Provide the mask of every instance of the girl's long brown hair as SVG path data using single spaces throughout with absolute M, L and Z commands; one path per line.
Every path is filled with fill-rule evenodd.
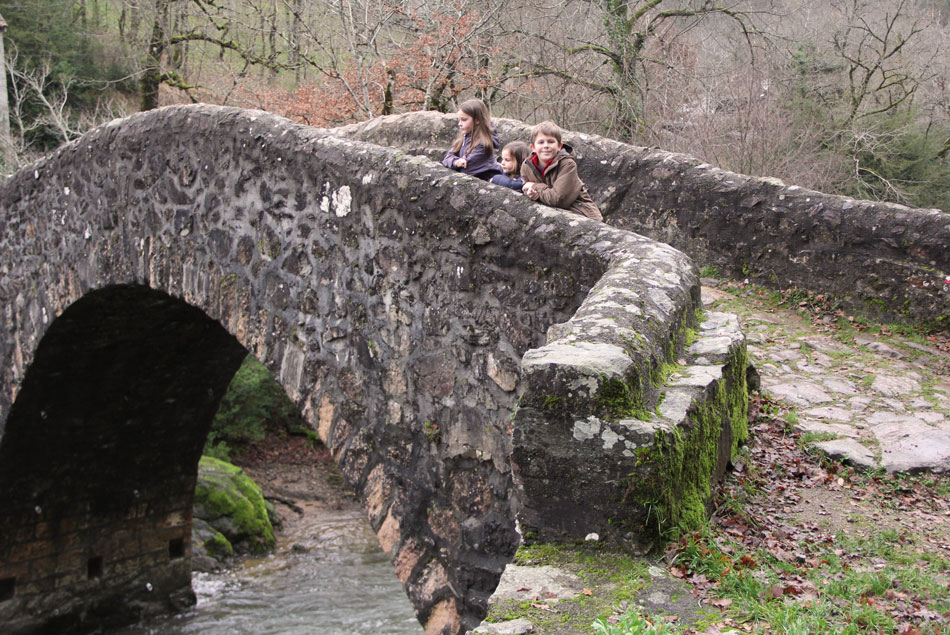
M 490 112 L 484 102 L 479 99 L 470 99 L 460 104 L 459 110 L 473 118 L 474 123 L 469 151 L 481 142 L 489 153 L 494 151 L 494 144 L 492 140 L 492 132 Z M 461 148 L 465 136 L 461 131 L 452 146 L 452 152 L 458 153 Z

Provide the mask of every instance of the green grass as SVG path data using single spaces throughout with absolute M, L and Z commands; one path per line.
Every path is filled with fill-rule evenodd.
M 602 635 L 662 635 L 679 633 L 681 631 L 668 624 L 662 623 L 653 623 L 637 612 L 629 611 L 623 615 L 617 623 L 611 623 L 605 618 L 599 618 L 591 625 L 595 634 Z
M 915 552 L 913 539 L 893 530 L 883 530 L 869 537 L 850 537 L 841 533 L 825 544 L 804 542 L 800 545 L 806 562 L 790 565 L 774 557 L 767 548 L 749 550 L 720 533 L 708 529 L 688 535 L 680 544 L 676 564 L 692 572 L 704 575 L 717 587 L 717 594 L 728 606 L 726 613 L 732 620 L 752 626 L 754 632 L 809 633 L 832 633 L 897 632 L 898 622 L 892 615 L 884 598 L 906 597 L 908 603 L 917 602 L 937 614 L 950 609 L 945 579 L 941 577 L 948 567 L 945 559 Z
M 841 438 L 838 434 L 827 432 L 807 432 L 802 434 L 798 439 L 799 447 L 805 448 L 816 443 L 833 440 Z
M 648 564 L 642 559 L 631 556 L 623 552 L 607 548 L 601 543 L 585 541 L 577 544 L 558 545 L 543 543 L 522 546 L 517 552 L 514 563 L 523 566 L 553 566 L 573 573 L 581 579 L 587 591 L 574 598 L 550 602 L 546 600 L 503 600 L 491 606 L 487 621 L 494 622 L 523 618 L 533 622 L 536 632 L 553 634 L 585 632 L 577 629 L 589 629 L 596 619 L 614 614 L 617 606 L 629 604 L 637 593 L 649 585 Z

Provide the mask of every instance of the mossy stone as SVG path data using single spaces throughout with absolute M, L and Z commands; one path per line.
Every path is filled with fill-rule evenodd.
M 200 459 L 198 479 L 195 495 L 195 517 L 203 519 L 233 546 L 235 550 L 256 553 L 263 553 L 273 549 L 275 543 L 274 532 L 260 488 L 238 467 L 207 455 Z

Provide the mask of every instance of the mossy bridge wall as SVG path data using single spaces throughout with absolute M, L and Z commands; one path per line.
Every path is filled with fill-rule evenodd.
M 247 350 L 267 365 L 336 457 L 428 633 L 463 633 L 482 620 L 491 591 L 520 541 L 514 524 L 555 537 L 575 537 L 617 526 L 634 534 L 659 504 L 671 522 L 694 522 L 745 430 L 745 347 L 734 316 L 700 313 L 697 273 L 683 253 L 635 234 L 534 204 L 519 195 L 455 174 L 424 158 L 303 126 L 263 113 L 208 106 L 165 108 L 104 125 L 0 183 L 0 595 L 0 631 L 16 633 L 98 626 L 184 605 L 191 601 L 189 556 L 196 467 L 217 403 Z

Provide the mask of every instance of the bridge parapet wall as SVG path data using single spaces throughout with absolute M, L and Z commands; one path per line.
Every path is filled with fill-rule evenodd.
M 418 157 L 299 126 L 263 113 L 196 105 L 163 109 L 104 126 L 0 184 L 0 359 L 9 360 L 0 372 L 0 495 L 11 502 L 0 519 L 0 582 L 13 579 L 12 591 L 0 597 L 0 624 L 28 616 L 38 622 L 52 605 L 81 615 L 101 594 L 122 592 L 115 555 L 104 551 L 97 583 L 74 585 L 65 605 L 49 588 L 69 586 L 63 571 L 42 570 L 7 525 L 39 538 L 33 508 L 41 504 L 51 546 L 75 537 L 56 502 L 89 487 L 124 502 L 132 488 L 150 500 L 174 499 L 174 509 L 190 509 L 194 473 L 221 384 L 188 375 L 194 394 L 156 418 L 125 416 L 175 401 L 174 369 L 231 357 L 234 340 L 266 363 L 337 458 L 348 484 L 356 491 L 427 632 L 461 632 L 480 621 L 498 578 L 517 545 L 513 506 L 541 530 L 558 510 L 544 506 L 551 484 L 549 439 L 576 439 L 577 420 L 587 422 L 586 457 L 605 465 L 631 445 L 605 445 L 619 427 L 634 430 L 645 419 L 702 445 L 721 440 L 689 435 L 689 415 L 719 393 L 717 373 L 684 370 L 698 360 L 683 350 L 698 344 L 690 330 L 725 333 L 726 350 L 742 372 L 742 335 L 725 327 L 710 330 L 697 321 L 698 281 L 689 259 L 670 246 L 532 203 L 520 195 L 459 175 Z M 58 381 L 75 384 L 58 411 L 68 412 L 101 384 L 119 383 L 132 400 L 131 409 L 52 419 L 36 428 L 62 358 L 37 356 L 50 329 L 86 298 L 114 299 L 119 291 L 198 309 L 230 335 L 206 351 L 168 344 L 170 358 L 156 377 L 133 371 L 148 335 L 118 323 L 98 331 L 110 346 L 128 347 L 126 364 L 90 378 L 78 371 Z M 613 479 L 594 488 L 588 461 L 561 462 L 556 487 L 580 500 L 589 484 L 593 527 L 599 527 L 631 483 Z M 30 453 L 67 428 L 73 444 L 57 446 L 46 462 L 31 466 Z M 618 364 L 601 374 L 601 359 L 558 359 L 566 350 L 607 350 Z M 153 571 L 181 580 L 190 537 L 183 537 L 173 565 L 155 563 Z M 650 446 L 659 471 L 682 446 L 658 441 Z M 14 487 L 49 479 L 42 470 L 55 462 L 64 478 L 53 488 Z M 738 422 L 719 417 L 716 429 L 732 443 Z M 708 486 L 720 464 L 707 462 L 694 476 Z M 553 387 L 546 377 L 583 376 L 583 393 L 570 380 Z M 40 399 L 20 400 L 32 371 Z M 675 391 L 669 365 L 682 366 L 683 390 Z M 153 478 L 171 461 L 176 485 Z M 728 397 L 746 399 L 742 386 L 727 385 Z M 512 482 L 512 433 L 517 476 L 523 491 Z M 88 355 L 81 342 L 68 349 L 70 355 Z M 92 472 L 74 457 L 106 467 Z
M 690 156 L 630 145 L 593 135 L 565 132 L 565 139 L 579 155 L 579 171 L 600 206 L 606 223 L 636 232 L 680 249 L 701 265 L 715 266 L 721 274 L 754 281 L 778 289 L 796 287 L 830 295 L 845 308 L 877 319 L 919 322 L 946 328 L 950 307 L 950 213 L 829 195 L 786 184 L 775 178 L 753 177 L 722 170 Z M 403 149 L 407 152 L 439 159 L 457 132 L 454 116 L 428 112 L 394 115 L 336 129 L 335 133 Z M 495 119 L 502 142 L 529 139 L 529 127 L 515 120 Z

